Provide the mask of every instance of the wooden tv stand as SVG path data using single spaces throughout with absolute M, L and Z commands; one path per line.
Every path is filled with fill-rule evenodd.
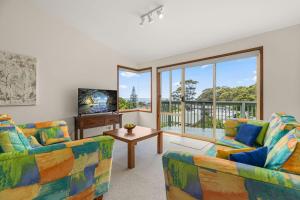
M 118 113 L 113 113 L 111 114 L 102 114 L 94 115 L 76 116 L 74 117 L 75 123 L 75 140 L 78 140 L 78 130 L 80 130 L 80 139 L 82 139 L 84 138 L 84 134 L 83 130 L 86 129 L 100 127 L 102 126 L 113 125 L 113 129 L 116 129 L 116 124 L 119 124 L 119 127 L 122 127 L 122 114 Z

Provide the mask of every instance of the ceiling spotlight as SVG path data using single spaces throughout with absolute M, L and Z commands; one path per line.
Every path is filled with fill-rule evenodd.
M 154 22 L 153 16 L 153 12 L 154 14 L 155 12 L 159 19 L 162 19 L 164 16 L 163 9 L 163 5 L 161 5 L 156 8 L 140 16 L 141 19 L 140 26 L 143 26 L 145 22 L 146 18 L 148 18 L 148 23 L 150 23 L 150 24 Z
M 157 10 L 157 14 L 160 20 L 161 19 L 164 17 L 163 11 L 163 7 L 159 7 L 161 8 Z
M 147 17 L 148 17 L 148 21 L 150 24 L 154 22 L 153 17 L 152 19 L 152 14 L 148 14 Z
M 141 21 L 139 25 L 142 26 L 143 26 L 145 21 L 145 17 L 141 17 Z

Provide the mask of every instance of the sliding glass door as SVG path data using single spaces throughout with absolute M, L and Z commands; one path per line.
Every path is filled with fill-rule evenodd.
M 233 118 L 245 118 L 256 119 L 258 103 L 257 105 L 258 98 L 257 91 L 257 56 L 252 56 L 252 57 L 230 60 L 216 63 L 216 86 L 215 90 L 216 96 L 216 134 L 217 138 L 223 136 L 224 122 L 225 120 Z
M 161 107 L 160 105 L 161 110 L 160 114 L 161 116 L 161 120 L 160 124 L 161 128 L 165 131 L 177 133 L 181 133 L 185 131 L 183 129 L 184 127 L 182 123 L 183 119 L 182 114 L 182 96 L 181 91 L 182 77 L 182 73 L 183 69 L 174 69 L 176 70 L 171 70 L 162 72 L 161 75 Z
M 257 78 L 260 74 L 260 64 L 259 59 L 260 54 L 256 52 L 217 59 L 189 63 L 169 68 L 163 68 L 158 74 L 160 77 L 160 87 L 159 126 L 163 131 L 181 134 L 187 136 L 203 138 L 208 140 L 220 138 L 224 136 L 224 123 L 226 119 L 233 118 L 249 118 L 253 119 L 260 118 L 260 104 L 261 100 L 260 93 L 260 83 Z
M 214 120 L 213 116 L 214 116 L 213 102 L 212 98 L 209 98 L 208 93 L 211 91 L 208 89 L 213 88 L 213 82 L 214 64 L 207 64 L 205 65 L 188 65 L 185 69 L 185 80 L 184 82 L 185 86 L 184 97 L 185 117 L 184 130 L 183 134 L 194 136 L 209 138 L 214 138 L 214 132 L 213 128 Z

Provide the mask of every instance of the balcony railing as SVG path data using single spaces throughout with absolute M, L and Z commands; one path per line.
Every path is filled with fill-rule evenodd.
M 224 121 L 231 118 L 243 118 L 256 119 L 256 102 L 246 101 L 216 101 L 216 128 L 220 129 L 224 129 Z M 185 101 L 185 127 L 202 128 L 213 128 L 213 101 Z M 181 126 L 181 101 L 171 101 L 171 105 L 169 101 L 161 101 L 161 127 L 177 127 Z

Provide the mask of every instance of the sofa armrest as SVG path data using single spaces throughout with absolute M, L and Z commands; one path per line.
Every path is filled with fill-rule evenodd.
M 99 160 L 102 160 L 112 158 L 112 148 L 114 143 L 114 139 L 110 136 L 97 136 L 95 137 L 87 138 L 79 140 L 66 142 L 64 144 L 68 147 L 74 148 L 75 147 L 84 145 L 93 144 L 99 149 Z M 82 149 L 82 151 L 86 150 L 87 149 Z
M 163 157 L 163 162 L 165 178 L 166 182 L 168 199 L 177 199 L 173 196 L 187 197 L 185 195 L 198 199 L 216 199 L 218 195 L 222 195 L 222 199 L 232 199 L 240 197 L 252 199 L 282 199 L 286 198 L 286 195 L 291 194 L 295 199 L 300 198 L 300 176 L 243 164 L 234 162 L 227 160 L 200 155 L 194 155 L 178 152 L 167 152 Z

